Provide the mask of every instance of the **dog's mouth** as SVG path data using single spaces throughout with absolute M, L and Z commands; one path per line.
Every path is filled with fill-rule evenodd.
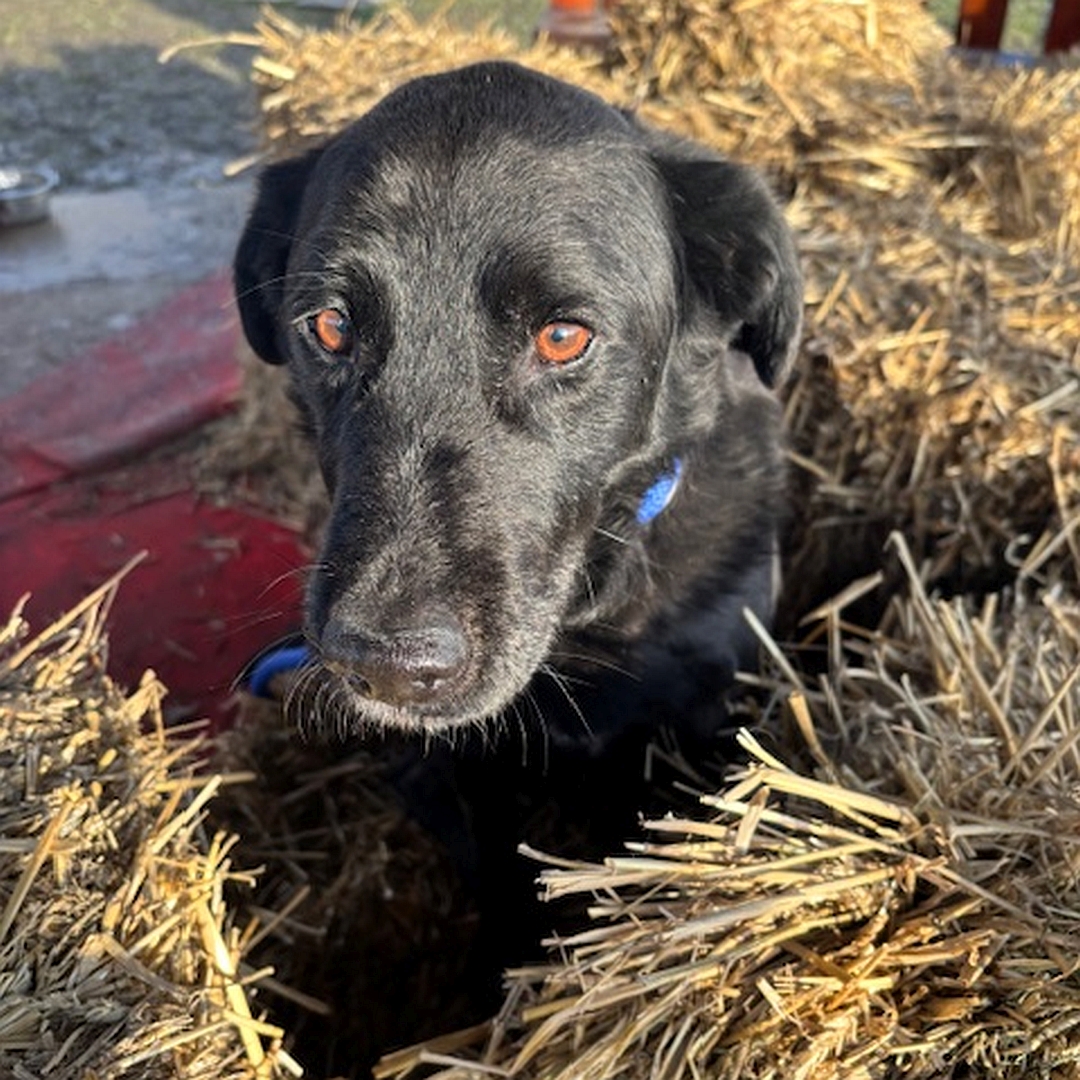
M 372 695 L 370 686 L 363 677 L 336 665 L 329 665 L 323 668 L 337 691 L 322 708 L 329 708 L 334 715 L 327 717 L 315 717 L 320 726 L 326 726 L 326 720 L 331 720 L 336 728 L 344 728 L 355 733 L 371 727 L 378 729 L 390 729 L 413 734 L 435 734 L 447 732 L 470 723 L 477 719 L 435 694 L 424 700 L 412 700 L 405 704 L 380 699 Z

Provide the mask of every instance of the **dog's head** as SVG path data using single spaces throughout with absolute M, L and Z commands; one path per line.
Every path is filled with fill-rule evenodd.
M 307 635 L 363 719 L 432 731 L 496 714 L 527 686 L 565 622 L 602 583 L 590 579 L 590 546 L 600 532 L 635 528 L 635 505 L 653 477 L 721 419 L 739 365 L 754 371 L 761 392 L 782 378 L 792 358 L 802 310 L 796 257 L 782 218 L 754 174 L 706 153 L 649 132 L 591 95 L 510 64 L 492 63 L 408 83 L 320 150 L 266 170 L 236 256 L 236 289 L 245 333 L 265 361 L 289 364 L 296 398 L 310 425 L 333 504 L 325 544 L 308 592 Z

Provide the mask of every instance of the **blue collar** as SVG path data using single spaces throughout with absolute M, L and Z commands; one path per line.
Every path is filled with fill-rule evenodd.
M 635 515 L 637 523 L 644 526 L 654 520 L 669 504 L 675 493 L 681 479 L 683 468 L 682 458 L 675 457 L 671 469 L 660 474 L 643 495 Z

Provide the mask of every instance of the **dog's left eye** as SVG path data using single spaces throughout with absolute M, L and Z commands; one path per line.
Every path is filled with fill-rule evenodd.
M 352 352 L 354 340 L 354 330 L 349 316 L 334 307 L 321 310 L 310 318 L 309 326 L 313 335 L 320 346 L 328 352 L 335 355 L 346 355 Z
M 534 347 L 540 359 L 550 364 L 561 365 L 581 358 L 588 349 L 593 340 L 593 332 L 583 325 L 567 321 L 555 321 L 545 325 L 534 339 Z

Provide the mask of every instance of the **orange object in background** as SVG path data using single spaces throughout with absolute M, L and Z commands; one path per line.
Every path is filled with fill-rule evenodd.
M 961 0 L 956 36 L 957 44 L 966 48 L 997 50 L 1001 43 L 1005 22 L 1008 0 Z
M 963 48 L 999 50 L 1003 34 L 1009 0 L 961 0 L 956 33 L 956 43 Z M 1080 0 L 1053 0 L 1043 45 L 1044 54 L 1066 51 L 1080 44 Z
M 611 0 L 549 0 L 549 5 L 537 24 L 537 33 L 548 37 L 557 43 L 603 50 L 610 41 L 611 31 L 607 16 Z

